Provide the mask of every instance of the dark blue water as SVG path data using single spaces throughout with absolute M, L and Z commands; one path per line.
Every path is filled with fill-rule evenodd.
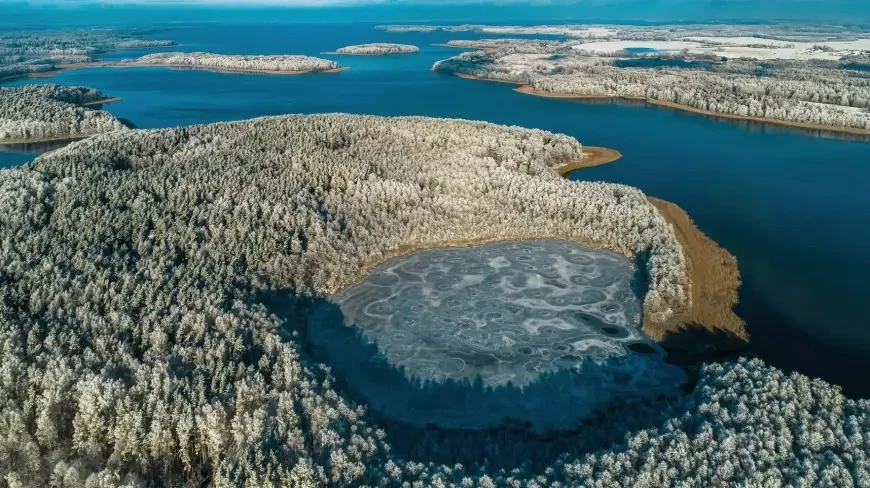
M 655 48 L 643 47 L 627 47 L 623 49 L 628 53 L 637 54 L 648 54 L 658 52 L 659 50 Z
M 465 80 L 428 71 L 433 62 L 461 51 L 431 45 L 452 39 L 481 37 L 470 33 L 387 33 L 373 30 L 371 24 L 331 27 L 312 25 L 248 25 L 226 26 L 208 24 L 168 30 L 154 36 L 181 42 L 179 49 L 258 54 L 291 53 L 317 55 L 351 43 L 387 41 L 416 44 L 424 50 L 419 54 L 388 57 L 325 56 L 352 68 L 344 73 L 304 76 L 245 75 L 159 69 L 98 69 L 71 71 L 39 82 L 92 86 L 123 100 L 107 108 L 144 129 L 290 113 L 335 112 L 456 117 L 541 128 L 573 135 L 585 144 L 617 148 L 626 156 L 617 163 L 575 173 L 575 178 L 625 183 L 684 207 L 704 232 L 737 256 L 744 280 L 738 311 L 748 322 L 756 352 L 775 365 L 822 377 L 846 387 L 849 393 L 870 396 L 870 384 L 861 373 L 870 370 L 870 322 L 867 311 L 870 288 L 870 191 L 870 142 L 828 139 L 772 126 L 729 122 L 661 108 L 607 103 L 589 104 L 519 95 L 507 85 Z M 0 153 L 0 165 L 19 164 L 23 157 Z M 139 53 L 116 53 L 119 58 Z

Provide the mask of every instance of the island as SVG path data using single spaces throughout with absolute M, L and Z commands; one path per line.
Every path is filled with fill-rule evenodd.
M 336 50 L 336 54 L 370 56 L 385 55 L 418 53 L 420 50 L 417 46 L 405 44 L 383 43 L 370 43 L 364 44 L 347 46 Z
M 870 52 L 854 51 L 849 47 L 862 46 L 861 41 L 829 41 L 839 50 L 823 49 L 816 44 L 785 47 L 785 41 L 769 41 L 761 47 L 758 39 L 741 40 L 739 45 L 734 38 L 722 38 L 732 40 L 731 45 L 742 49 L 740 58 L 721 56 L 731 51 L 719 51 L 721 45 L 705 39 L 690 41 L 700 48 L 691 49 L 684 46 L 687 41 L 615 41 L 568 43 L 530 42 L 526 39 L 457 42 L 457 46 L 480 47 L 484 50 L 468 52 L 437 62 L 431 69 L 472 78 L 518 84 L 521 93 L 554 98 L 640 100 L 654 105 L 725 118 L 773 123 L 806 129 L 870 136 L 870 83 L 864 67 L 870 66 Z M 644 37 L 634 33 L 625 37 Z
M 55 31 L 40 30 L 0 33 L 0 81 L 8 80 L 24 77 L 48 77 L 64 70 L 104 66 L 98 57 L 103 54 L 117 50 L 163 48 L 177 45 L 171 40 L 142 39 L 138 30 L 108 29 L 72 29 Z
M 611 405 L 573 429 L 532 436 L 521 424 L 483 430 L 417 427 L 378 416 L 349 394 L 328 363 L 322 363 L 311 337 L 333 322 L 312 319 L 312 306 L 357 283 L 386 297 L 400 272 L 408 284 L 422 273 L 433 290 L 474 284 L 482 307 L 497 289 L 521 289 L 520 302 L 495 308 L 535 314 L 539 334 L 561 334 L 545 325 L 563 302 L 556 299 L 540 310 L 542 284 L 584 287 L 596 279 L 595 313 L 606 318 L 617 305 L 632 310 L 629 288 L 646 291 L 640 305 L 649 319 L 663 325 L 691 302 L 690 265 L 674 224 L 641 191 L 625 185 L 564 180 L 555 169 L 583 158 L 584 148 L 572 137 L 536 130 L 457 120 L 327 114 L 277 117 L 166 129 L 116 131 L 42 156 L 19 168 L 0 170 L 0 354 L 4 481 L 12 486 L 147 484 L 172 480 L 189 485 L 408 486 L 727 486 L 732 485 L 861 486 L 870 465 L 870 403 L 845 398 L 839 388 L 750 359 L 703 365 L 686 394 Z M 386 264 L 389 256 L 417 250 L 556 237 L 561 243 L 526 242 L 506 248 L 477 248 L 477 255 L 416 257 L 406 265 Z M 476 340 L 507 355 L 516 344 L 480 330 L 461 336 L 463 324 L 451 324 L 456 343 Z M 500 268 L 504 281 L 455 281 L 441 266 L 455 266 L 472 276 L 480 266 Z M 548 351 L 584 350 L 594 360 L 611 341 L 580 341 L 567 349 L 545 342 Z M 642 288 L 625 282 L 629 256 L 648 279 Z M 622 364 L 619 357 L 583 362 L 602 375 Z M 547 400 L 517 392 L 518 407 Z M 558 262 L 563 255 L 568 265 L 524 266 L 523 261 Z M 407 297 L 425 298 L 419 286 L 403 287 Z M 445 451 L 456 457 L 439 463 L 427 460 Z M 647 354 L 654 346 L 640 343 L 633 353 Z M 621 384 L 626 378 L 613 372 L 606 383 Z M 375 305 L 363 309 L 369 316 L 386 313 Z M 612 297 L 600 295 L 611 282 Z
M 127 130 L 127 126 L 108 112 L 92 108 L 119 100 L 107 96 L 96 90 L 86 87 L 47 85 L 25 85 L 21 87 L 9 88 L 0 87 L 0 144 L 26 144 L 40 142 L 72 140 L 85 138 L 98 134 Z
M 202 69 L 223 72 L 258 73 L 267 74 L 283 74 L 287 75 L 317 73 L 333 73 L 345 70 L 337 62 L 314 57 L 298 55 L 230 55 L 201 52 L 167 52 L 150 54 L 134 60 L 127 60 L 110 66 L 115 67 L 160 67 Z

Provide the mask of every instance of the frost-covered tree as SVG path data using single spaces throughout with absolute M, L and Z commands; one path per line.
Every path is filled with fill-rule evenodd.
M 662 300 L 645 306 L 676 306 L 685 290 L 685 262 L 672 230 L 639 191 L 622 185 L 565 181 L 551 169 L 581 156 L 581 146 L 572 138 L 547 132 L 456 120 L 321 115 L 284 117 L 152 131 L 127 131 L 97 136 L 43 156 L 22 167 L 0 172 L 0 486 L 371 486 L 764 486 L 867 486 L 869 479 L 870 402 L 847 400 L 836 387 L 798 375 L 787 376 L 757 360 L 704 367 L 695 391 L 667 407 L 660 403 L 613 411 L 622 418 L 642 414 L 648 427 L 587 455 L 568 444 L 563 455 L 534 471 L 522 464 L 505 470 L 479 465 L 437 464 L 393 451 L 390 437 L 361 406 L 346 398 L 327 367 L 311 357 L 302 332 L 288 321 L 307 319 L 303 308 L 280 320 L 259 299 L 265 291 L 313 298 L 353 282 L 392 251 L 461 240 L 507 239 L 533 235 L 559 236 L 595 243 L 629 254 L 648 253 L 651 290 Z M 574 437 L 578 446 L 611 421 L 594 421 Z M 484 432 L 468 433 L 477 443 L 498 444 Z
M 131 64 L 185 67 L 192 67 L 234 70 L 274 72 L 291 72 L 295 73 L 328 71 L 339 69 L 340 65 L 333 61 L 308 56 L 292 55 L 229 55 L 198 52 L 184 53 L 178 52 L 148 54 L 135 60 Z
M 97 55 L 115 50 L 165 47 L 176 45 L 170 40 L 148 40 L 137 37 L 140 32 L 129 30 L 94 29 L 54 31 L 38 30 L 0 33 L 0 79 L 23 76 L 33 73 L 53 71 L 65 65 L 92 62 Z
M 97 134 L 128 129 L 123 123 L 106 111 L 90 109 L 86 106 L 109 98 L 96 90 L 84 87 L 47 85 L 29 85 L 13 88 L 0 88 L 0 142 L 21 142 L 50 139 L 79 138 Z
M 814 63 L 791 61 L 762 62 L 744 60 L 692 63 L 695 57 L 691 56 L 679 67 L 658 67 L 654 62 L 647 67 L 636 67 L 612 57 L 587 56 L 560 51 L 560 55 L 518 53 L 509 49 L 465 53 L 439 62 L 432 67 L 438 71 L 470 74 L 478 77 L 527 84 L 539 92 L 570 96 L 639 98 L 679 105 L 716 113 L 854 129 L 870 130 L 870 76 L 865 72 L 848 69 L 849 63 Z M 669 56 L 669 60 L 683 61 L 685 57 Z

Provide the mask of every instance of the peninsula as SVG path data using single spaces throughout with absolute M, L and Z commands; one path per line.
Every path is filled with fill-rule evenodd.
M 127 130 L 125 124 L 106 111 L 90 108 L 119 100 L 107 96 L 96 90 L 84 87 L 72 87 L 56 85 L 26 85 L 18 88 L 0 88 L 0 144 L 21 144 L 52 141 L 80 139 L 103 133 Z

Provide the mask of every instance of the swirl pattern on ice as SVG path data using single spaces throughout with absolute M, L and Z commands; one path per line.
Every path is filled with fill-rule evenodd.
M 348 327 L 353 325 L 391 367 L 403 372 L 405 380 L 430 393 L 455 389 L 438 385 L 477 385 L 477 390 L 505 390 L 504 394 L 480 393 L 458 395 L 463 400 L 436 407 L 431 398 L 424 401 L 396 394 L 396 376 L 364 370 L 359 364 L 373 362 L 348 352 L 357 348 L 334 327 L 320 327 L 311 334 L 313 342 L 326 350 L 335 369 L 378 410 L 412 422 L 416 420 L 458 427 L 490 425 L 511 416 L 543 427 L 566 427 L 612 399 L 668 391 L 684 381 L 682 370 L 663 362 L 664 351 L 640 332 L 641 302 L 631 287 L 635 269 L 625 257 L 567 241 L 546 239 L 530 241 L 512 241 L 473 247 L 432 249 L 389 261 L 334 298 Z M 373 398 L 384 393 L 391 399 Z

